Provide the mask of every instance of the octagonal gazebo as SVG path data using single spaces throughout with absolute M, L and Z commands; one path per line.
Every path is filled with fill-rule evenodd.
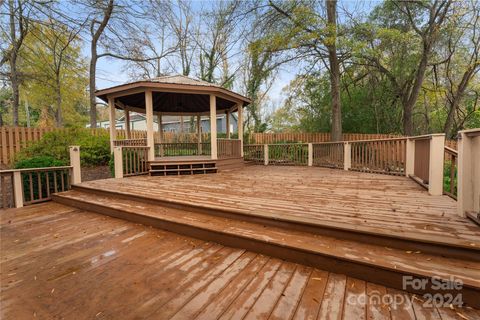
M 223 158 L 243 157 L 243 108 L 250 103 L 250 99 L 218 85 L 184 76 L 178 75 L 174 76 L 167 76 L 133 82 L 97 91 L 95 96 L 108 103 L 109 108 L 111 150 L 116 146 L 141 145 L 148 147 L 148 161 L 175 161 L 188 159 L 192 160 L 205 159 L 215 160 Z M 162 117 L 167 115 L 196 117 L 197 146 L 195 152 L 179 152 L 172 157 L 172 153 L 164 149 L 185 151 L 185 145 L 172 143 L 165 144 L 163 140 Z M 131 111 L 146 114 L 146 139 L 131 139 L 130 132 L 130 115 Z M 125 111 L 126 139 L 117 139 L 115 123 L 115 108 Z M 227 123 L 226 128 L 226 139 L 217 139 L 217 114 L 226 114 Z M 206 142 L 202 141 L 201 125 L 201 117 L 210 116 L 210 141 Z M 238 115 L 238 139 L 230 139 L 231 134 L 229 122 L 230 116 L 235 111 Z M 155 115 L 158 119 L 159 133 L 155 136 L 153 124 Z

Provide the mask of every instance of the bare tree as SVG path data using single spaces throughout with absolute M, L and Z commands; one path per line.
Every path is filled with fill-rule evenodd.
M 445 134 L 450 136 L 454 122 L 455 113 L 459 110 L 460 104 L 471 81 L 480 70 L 480 9 L 477 2 L 471 2 L 467 8 L 466 18 L 469 20 L 464 23 L 462 28 L 457 28 L 461 30 L 457 41 L 453 44 L 449 41 L 448 52 L 445 67 L 445 77 L 447 81 L 447 91 L 446 95 L 447 109 L 447 118 L 445 122 L 444 129 Z M 460 55 L 461 60 L 460 64 L 464 65 L 464 71 L 458 75 L 457 65 L 454 60 L 455 56 L 455 52 L 458 48 L 462 38 L 466 38 L 470 45 L 461 47 L 469 49 L 468 55 Z
M 206 14 L 203 20 L 206 25 L 202 34 L 196 39 L 200 52 L 200 79 L 210 82 L 217 82 L 224 86 L 231 87 L 233 78 L 235 72 L 230 72 L 230 64 L 232 56 L 237 52 L 235 46 L 240 42 L 241 38 L 236 32 L 240 24 L 240 18 L 237 12 L 240 6 L 240 1 L 223 1 L 218 3 L 217 9 Z M 219 69 L 220 75 L 217 80 L 215 78 L 215 72 Z
M 329 68 L 332 102 L 332 114 L 331 137 L 332 141 L 342 141 L 342 119 L 341 112 L 340 89 L 340 68 L 336 49 L 337 27 L 336 22 L 337 16 L 336 12 L 337 0 L 325 0 L 327 10 L 327 19 L 328 23 L 327 28 L 329 32 L 328 39 L 325 43 L 328 51 Z
M 18 113 L 20 101 L 19 98 L 19 89 L 21 81 L 21 73 L 18 66 L 18 58 L 24 40 L 28 32 L 29 22 L 29 16 L 31 8 L 28 6 L 28 2 L 23 0 L 10 0 L 5 5 L 7 6 L 9 19 L 8 24 L 8 31 L 1 31 L 7 34 L 8 42 L 8 48 L 2 52 L 1 65 L 8 62 L 9 68 L 8 74 L 7 76 L 11 83 L 12 89 L 13 126 L 18 126 Z
M 108 2 L 104 4 L 97 2 L 96 3 L 100 12 L 99 19 L 95 16 L 91 19 L 89 32 L 91 36 L 90 49 L 89 87 L 90 115 L 90 125 L 92 128 L 96 128 L 97 124 L 96 95 L 95 97 L 96 81 L 96 71 L 98 59 L 98 47 L 100 39 L 112 15 L 114 7 L 114 0 L 108 0 Z

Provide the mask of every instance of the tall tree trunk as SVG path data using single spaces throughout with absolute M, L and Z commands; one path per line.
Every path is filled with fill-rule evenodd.
M 96 82 L 96 65 L 97 61 L 96 44 L 92 40 L 91 49 L 91 55 L 89 75 L 89 88 L 90 88 L 89 92 L 90 112 L 89 110 L 90 116 L 90 124 L 91 128 L 97 128 L 97 121 L 96 98 L 95 94 Z
M 111 17 L 113 11 L 114 5 L 114 0 L 109 0 L 107 6 L 104 10 L 104 15 L 102 20 L 99 24 L 95 18 L 91 21 L 90 32 L 92 37 L 91 44 L 91 55 L 89 75 L 89 89 L 90 111 L 90 124 L 92 128 L 96 128 L 97 124 L 96 109 L 96 99 L 95 95 L 96 85 L 96 66 L 98 58 L 97 49 L 98 42 L 101 36 Z M 95 26 L 99 26 L 95 31 Z
M 61 86 L 60 79 L 59 75 L 57 75 L 56 84 L 56 114 L 55 112 L 56 126 L 59 127 L 63 127 L 63 117 L 61 103 L 62 105 Z
M 455 113 L 458 108 L 460 102 L 464 95 L 465 91 L 471 80 L 480 69 L 478 65 L 478 59 L 475 59 L 471 66 L 465 71 L 459 84 L 456 91 L 451 93 L 452 98 L 448 99 L 449 105 L 449 109 L 446 121 L 444 127 L 444 133 L 448 136 L 450 136 L 450 132 L 453 126 L 454 118 Z
M 330 69 L 331 90 L 332 102 L 332 113 L 331 136 L 332 141 L 342 141 L 342 121 L 341 112 L 340 89 L 340 71 L 338 59 L 336 51 L 336 8 L 337 0 L 325 0 L 326 4 L 328 26 L 330 30 L 329 41 L 327 45 Z
M 423 82 L 428 63 L 429 57 L 431 50 L 431 43 L 424 43 L 424 46 L 421 59 L 415 77 L 414 83 L 408 97 L 404 102 L 403 125 L 405 135 L 410 136 L 414 135 L 413 124 L 413 110 L 419 95 Z
M 12 97 L 13 126 L 18 126 L 19 95 L 19 80 L 17 67 L 17 63 L 18 51 L 23 39 L 22 35 L 20 35 L 20 39 L 17 39 L 15 19 L 16 10 L 14 0 L 9 0 L 9 12 L 10 34 L 11 39 L 12 43 L 11 50 L 9 55 L 10 73 L 10 79 L 12 87 L 13 96 Z M 23 31 L 20 25 L 20 32 L 24 32 Z M 23 18 L 20 15 L 19 20 Z M 21 6 L 21 2 L 17 5 Z M 21 10 L 19 14 L 22 15 Z
M 13 126 L 18 126 L 19 122 L 18 115 L 19 106 L 20 102 L 19 95 L 19 80 L 16 65 L 17 56 L 16 53 L 12 53 L 10 60 L 10 69 L 11 73 L 10 78 L 12 89 L 12 104 L 13 122 Z

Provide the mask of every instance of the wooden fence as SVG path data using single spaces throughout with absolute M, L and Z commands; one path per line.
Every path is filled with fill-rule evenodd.
M 282 142 L 291 142 L 314 143 L 327 142 L 331 141 L 330 137 L 330 133 L 252 133 L 250 139 L 251 144 L 270 144 Z M 367 140 L 380 139 L 395 138 L 400 137 L 400 135 L 390 134 L 368 134 L 348 133 L 344 133 L 342 140 L 344 141 Z
M 18 152 L 30 143 L 41 139 L 45 133 L 57 130 L 70 130 L 62 128 L 36 128 L 14 127 L 0 127 L 0 166 L 8 166 Z M 330 141 L 330 133 L 252 133 L 250 136 L 250 144 L 271 144 L 285 142 L 318 143 Z M 180 143 L 198 143 L 198 138 L 196 133 L 185 133 L 163 132 L 161 137 L 159 132 L 155 132 L 154 137 L 155 143 Z M 343 141 L 371 140 L 380 139 L 399 138 L 400 136 L 392 134 L 368 134 L 347 133 L 343 134 Z M 130 135 L 130 139 L 146 139 L 146 131 L 142 130 L 131 130 Z M 86 129 L 94 135 L 107 134 L 109 133 L 108 129 L 100 128 L 95 129 Z M 117 129 L 117 139 L 120 140 L 126 139 L 126 130 L 122 129 Z M 445 144 L 448 148 L 456 149 L 456 141 L 452 140 L 447 140 Z M 202 142 L 209 142 L 210 140 L 208 133 L 202 133 Z M 119 145 L 124 145 L 120 142 Z
M 8 165 L 11 161 L 14 155 L 26 146 L 28 142 L 40 140 L 46 132 L 49 132 L 55 130 L 52 128 L 34 128 L 12 127 L 0 127 L 0 164 L 4 165 Z
M 0 167 L 9 166 L 17 153 L 31 143 L 40 140 L 46 133 L 54 131 L 67 131 L 70 129 L 64 128 L 37 128 L 15 127 L 0 127 Z M 198 138 L 196 133 L 186 133 L 164 132 L 162 135 L 162 142 L 166 143 L 185 142 L 197 142 Z M 131 130 L 130 139 L 139 141 L 141 139 L 146 139 L 146 131 L 142 130 Z M 100 128 L 95 129 L 83 129 L 94 135 L 109 134 L 108 129 Z M 122 129 L 117 129 L 117 139 L 121 140 L 126 139 L 126 130 Z M 202 141 L 209 141 L 209 133 L 202 133 Z M 156 142 L 160 141 L 160 132 L 155 132 L 154 138 Z M 121 143 L 117 143 L 117 145 L 125 145 Z

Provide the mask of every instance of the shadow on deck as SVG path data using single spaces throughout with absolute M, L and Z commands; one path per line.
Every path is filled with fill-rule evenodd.
M 431 196 L 413 181 L 404 177 L 371 174 L 305 167 L 274 167 L 250 166 L 240 170 L 225 171 L 215 175 L 172 177 L 139 177 L 93 181 L 74 186 L 74 190 L 55 196 L 55 201 L 65 204 L 165 229 L 170 231 L 249 250 L 331 271 L 343 273 L 357 278 L 398 289 L 406 289 L 414 293 L 434 292 L 430 287 L 420 290 L 404 287 L 403 276 L 412 276 L 425 279 L 437 277 L 447 280 L 455 279 L 463 282 L 462 294 L 466 302 L 477 307 L 480 290 L 480 228 L 467 219 L 457 216 L 455 201 L 445 196 Z

